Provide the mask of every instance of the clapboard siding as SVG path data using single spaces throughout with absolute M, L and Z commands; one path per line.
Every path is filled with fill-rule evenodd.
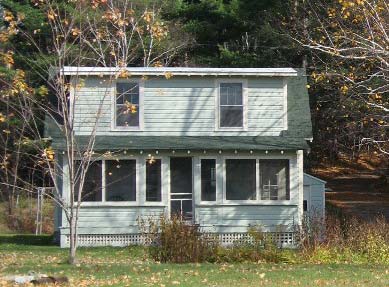
M 310 204 L 309 208 L 310 212 L 312 215 L 324 218 L 325 214 L 325 182 L 319 179 L 314 177 L 304 173 L 304 196 L 309 199 L 309 204 Z M 305 194 L 306 191 L 309 194 Z
M 223 232 L 232 232 L 236 231 L 236 227 L 240 228 L 241 231 L 253 225 L 257 225 L 262 227 L 266 230 L 273 230 L 281 226 L 291 228 L 297 223 L 298 217 L 298 209 L 297 205 L 277 206 L 272 206 L 255 205 L 251 206 L 211 206 L 207 207 L 201 206 L 196 206 L 196 222 L 205 227 L 215 226 L 215 228 L 219 227 L 223 227 Z
M 138 227 L 138 220 L 142 218 L 146 219 L 151 218 L 157 218 L 165 212 L 165 207 L 143 206 L 113 207 L 97 206 L 99 207 L 87 207 L 85 206 L 80 209 L 78 226 L 79 234 L 84 234 L 91 230 L 95 230 L 95 233 L 104 233 L 104 231 L 110 230 L 110 232 L 115 233 L 121 230 L 127 232 L 139 232 Z M 63 221 L 63 227 L 68 227 L 67 223 Z
M 248 110 L 247 114 L 248 126 L 248 131 L 215 131 L 216 123 L 215 109 L 217 92 L 216 79 L 223 81 L 219 78 L 201 77 L 174 77 L 168 80 L 163 77 L 151 78 L 144 81 L 143 105 L 143 131 L 131 131 L 131 135 L 202 135 L 206 136 L 219 135 L 245 135 L 249 136 L 262 135 L 278 136 L 285 126 L 284 119 L 285 104 L 283 82 L 282 78 L 248 78 Z M 127 134 L 127 131 L 118 131 L 112 130 L 112 110 L 115 82 L 107 79 L 88 77 L 82 83 L 80 87 L 73 91 L 75 108 L 74 113 L 74 120 L 76 133 L 86 135 L 90 134 L 95 125 L 97 116 L 97 135 L 110 135 Z M 135 80 L 130 77 L 130 81 Z

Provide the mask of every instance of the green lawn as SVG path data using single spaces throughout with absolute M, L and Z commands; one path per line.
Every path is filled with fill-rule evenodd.
M 285 264 L 256 264 L 252 263 L 242 264 L 185 264 L 181 265 L 169 264 L 158 264 L 147 258 L 145 251 L 140 247 L 118 248 L 79 248 L 79 264 L 75 266 L 66 265 L 67 250 L 48 244 L 51 240 L 47 237 L 13 236 L 7 236 L 0 236 L 0 275 L 15 274 L 26 274 L 30 271 L 40 272 L 50 275 L 64 275 L 69 276 L 72 286 L 378 286 L 389 286 L 389 266 L 372 266 L 341 264 L 331 265 Z

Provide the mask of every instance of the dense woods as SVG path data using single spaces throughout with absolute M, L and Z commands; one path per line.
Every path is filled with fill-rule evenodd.
M 62 87 L 65 79 L 60 77 L 53 81 L 48 81 L 50 67 L 67 65 L 84 66 L 188 66 L 233 67 L 301 67 L 306 69 L 314 131 L 314 139 L 311 145 L 312 150 L 306 166 L 315 166 L 327 161 L 333 162 L 344 155 L 355 160 L 361 153 L 375 153 L 383 160 L 387 160 L 389 152 L 388 114 L 389 108 L 389 39 L 388 32 L 389 6 L 385 0 L 292 0 L 288 1 L 274 0 L 198 0 L 120 1 L 96 0 L 70 1 L 22 0 L 18 1 L 2 0 L 0 4 L 2 19 L 0 30 L 0 162 L 1 200 L 8 202 L 8 214 L 12 215 L 17 195 L 25 190 L 50 183 L 50 176 L 54 154 L 49 141 L 43 137 L 43 124 L 45 111 L 51 113 L 53 118 L 61 117 L 66 124 L 67 89 Z M 67 135 L 70 143 L 73 136 L 70 128 Z M 90 154 L 84 157 L 86 165 L 90 162 Z

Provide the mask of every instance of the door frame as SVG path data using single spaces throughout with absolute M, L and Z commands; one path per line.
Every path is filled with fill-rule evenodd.
M 167 159 L 168 164 L 167 173 L 168 180 L 167 193 L 167 216 L 170 220 L 171 216 L 171 194 L 172 196 L 171 189 L 171 159 L 174 158 L 190 158 L 191 160 L 192 175 L 191 176 L 192 184 L 191 182 L 192 192 L 192 218 L 191 222 L 194 223 L 195 221 L 195 204 L 194 185 L 195 161 L 195 157 L 193 156 L 180 155 L 176 156 L 168 156 L 168 161 Z

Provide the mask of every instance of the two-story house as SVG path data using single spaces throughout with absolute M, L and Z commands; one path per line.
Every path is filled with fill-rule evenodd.
M 324 213 L 324 182 L 303 173 L 303 152 L 308 149 L 307 141 L 312 139 L 312 130 L 306 78 L 302 70 L 287 68 L 127 68 L 128 78 L 113 79 L 118 69 L 110 68 L 66 67 L 62 72 L 69 77 L 70 81 L 82 79 L 82 84 L 70 95 L 73 102 L 75 134 L 79 142 L 87 141 L 92 132 L 96 135 L 95 150 L 107 155 L 93 162 L 89 169 L 84 186 L 85 193 L 80 214 L 78 227 L 79 245 L 125 245 L 140 242 L 140 237 L 137 219 L 141 217 L 178 214 L 200 225 L 204 232 L 217 233 L 225 244 L 242 238 L 250 225 L 261 225 L 264 230 L 276 233 L 282 243 L 293 244 L 293 227 L 301 223 L 304 211 L 315 208 Z M 61 246 L 67 246 L 69 241 L 67 223 L 60 209 L 56 216 L 56 227 L 60 234 Z M 62 164 L 66 165 L 63 140 L 51 134 L 53 143 Z M 67 194 L 66 167 L 61 181 L 63 195 Z

